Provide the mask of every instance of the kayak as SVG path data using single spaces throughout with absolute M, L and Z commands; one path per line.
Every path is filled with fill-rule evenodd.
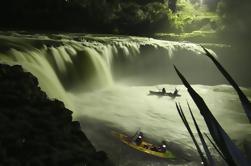
M 178 94 L 174 94 L 170 92 L 164 93 L 159 91 L 155 92 L 157 91 L 151 91 L 150 89 L 149 94 L 149 95 L 153 95 L 162 96 L 177 97 L 179 97 L 182 95 Z
M 115 132 L 114 131 L 114 135 L 124 143 L 130 147 L 137 150 L 147 154 L 162 158 L 169 159 L 173 159 L 175 158 L 174 154 L 169 151 L 161 152 L 159 152 L 155 150 L 150 149 L 153 147 L 157 147 L 156 146 L 150 143 L 143 141 L 140 145 L 136 145 L 136 144 L 132 142 L 131 137 L 124 134 L 119 133 Z

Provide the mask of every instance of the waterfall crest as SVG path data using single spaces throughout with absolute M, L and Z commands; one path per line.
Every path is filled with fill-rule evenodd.
M 71 34 L 63 35 L 32 35 L 13 33 L 4 33 L 2 32 L 0 36 L 0 59 L 1 63 L 14 64 L 20 64 L 28 71 L 38 77 L 40 85 L 47 93 L 50 97 L 65 100 L 64 98 L 66 91 L 70 91 L 75 88 L 86 89 L 84 90 L 110 86 L 118 80 L 126 78 L 142 77 L 147 84 L 147 76 L 153 80 L 164 81 L 172 80 L 174 76 L 170 72 L 173 63 L 179 62 L 185 68 L 189 69 L 191 65 L 185 66 L 188 61 L 194 61 L 206 63 L 202 55 L 204 50 L 199 46 L 195 44 L 183 42 L 175 42 L 159 40 L 149 38 L 125 36 L 103 36 Z

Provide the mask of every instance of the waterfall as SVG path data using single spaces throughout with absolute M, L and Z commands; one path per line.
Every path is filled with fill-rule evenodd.
M 118 80 L 126 78 L 142 77 L 142 79 L 145 83 L 150 82 L 153 80 L 166 81 L 171 83 L 174 78 L 170 71 L 172 67 L 172 63 L 179 63 L 183 68 L 189 72 L 194 72 L 195 70 L 191 69 L 195 60 L 199 65 L 204 65 L 206 71 L 205 63 L 209 62 L 202 56 L 203 52 L 201 47 L 191 43 L 183 42 L 175 42 L 159 40 L 148 38 L 127 36 L 103 36 L 71 34 L 63 35 L 48 35 L 8 33 L 0 32 L 0 62 L 10 64 L 18 64 L 22 65 L 24 69 L 32 73 L 38 78 L 41 88 L 52 98 L 57 98 L 64 101 L 66 105 L 70 105 L 66 93 L 69 91 L 78 91 L 94 89 L 110 86 Z M 153 79 L 149 82 L 148 78 Z
M 74 109 L 71 103 L 67 97 L 66 93 L 55 72 L 51 65 L 45 59 L 41 54 L 43 54 L 43 51 L 41 51 L 37 50 L 24 52 L 14 49 L 10 49 L 8 53 L 3 54 L 3 53 L 0 54 L 1 58 L 0 58 L 2 63 L 6 63 L 12 65 L 18 64 L 22 66 L 25 70 L 30 72 L 38 78 L 39 82 L 39 84 L 43 90 L 47 93 L 48 96 L 52 98 L 56 98 L 64 102 L 66 106 L 70 109 Z
M 195 44 L 187 42 L 174 42 L 142 37 L 80 34 L 39 34 L 0 32 L 0 62 L 12 65 L 18 64 L 38 78 L 39 85 L 47 94 L 51 98 L 62 100 L 66 106 L 74 112 L 73 118 L 81 122 L 82 128 L 97 149 L 106 151 L 115 161 L 123 155 L 122 165 L 134 165 L 141 160 L 125 149 L 121 151 L 121 143 L 114 141 L 111 131 L 119 131 L 133 135 L 136 129 L 140 127 L 153 142 L 164 140 L 171 143 L 170 150 L 181 152 L 177 159 L 186 158 L 191 158 L 192 164 L 197 165 L 197 158 L 193 151 L 193 145 L 183 125 L 178 116 L 175 106 L 176 100 L 182 104 L 190 103 L 193 110 L 197 109 L 180 81 L 173 68 L 174 63 L 190 81 L 193 85 L 203 97 L 209 105 L 217 119 L 231 136 L 237 140 L 241 137 L 245 138 L 251 132 L 247 126 L 245 113 L 237 111 L 241 109 L 238 98 L 229 86 L 206 86 L 223 83 L 224 79 L 209 59 L 205 56 L 202 48 Z M 147 96 L 149 90 L 154 90 L 159 85 L 166 88 L 168 92 L 177 88 L 182 97 L 173 99 L 168 97 Z M 146 162 L 144 157 L 141 165 L 156 164 L 156 162 L 150 159 Z M 199 125 L 204 125 L 199 113 L 195 111 L 195 115 L 198 120 Z M 157 164 L 165 166 L 166 162 Z M 250 90 L 244 90 L 250 95 Z M 203 126 L 203 132 L 208 132 Z M 222 58 L 214 54 L 218 59 Z M 233 122 L 237 125 L 232 127 Z

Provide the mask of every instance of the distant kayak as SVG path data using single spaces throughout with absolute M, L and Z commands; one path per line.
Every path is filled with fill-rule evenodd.
M 131 137 L 124 134 L 119 133 L 115 132 L 113 132 L 114 135 L 124 143 L 132 148 L 147 154 L 162 158 L 169 159 L 173 159 L 175 158 L 174 154 L 169 151 L 162 152 L 156 151 L 158 150 L 153 150 L 154 147 L 156 147 L 155 145 L 144 141 L 139 145 L 134 144 L 131 139 Z
M 178 94 L 175 94 L 170 92 L 164 93 L 160 91 L 151 91 L 150 89 L 149 94 L 150 95 L 163 96 L 167 96 L 175 98 L 173 97 L 179 97 L 182 95 Z

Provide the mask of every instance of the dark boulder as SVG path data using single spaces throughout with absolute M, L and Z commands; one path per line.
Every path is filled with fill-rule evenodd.
M 105 152 L 97 152 L 85 135 L 81 130 L 80 122 L 72 121 L 72 111 L 68 110 L 61 101 L 48 99 L 46 95 L 38 86 L 38 80 L 28 72 L 24 72 L 21 66 L 11 66 L 0 64 L 0 137 L 0 165 L 9 166 L 76 166 L 80 165 L 93 166 L 99 166 L 112 165 Z

